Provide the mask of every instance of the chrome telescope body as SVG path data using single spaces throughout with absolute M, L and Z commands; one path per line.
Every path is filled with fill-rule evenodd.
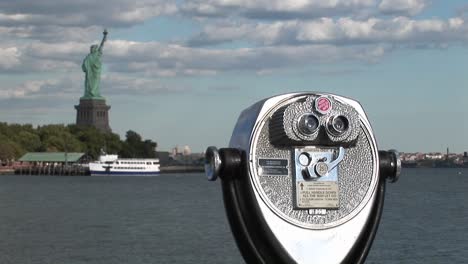
M 358 102 L 348 98 L 326 93 L 307 92 L 280 95 L 262 100 L 242 112 L 234 129 L 228 148 L 209 147 L 206 152 L 205 172 L 210 182 L 220 177 L 226 213 L 239 249 L 247 263 L 364 263 L 378 227 L 383 207 L 386 181 L 395 182 L 400 175 L 401 165 L 397 151 L 379 151 L 369 122 L 364 111 Z

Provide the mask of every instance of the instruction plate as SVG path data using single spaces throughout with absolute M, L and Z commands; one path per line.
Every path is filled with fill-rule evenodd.
M 288 160 L 284 159 L 259 159 L 259 165 L 258 174 L 262 176 L 287 176 L 289 172 L 288 169 Z
M 305 209 L 312 208 L 339 209 L 339 190 L 337 181 L 297 181 L 296 184 L 296 203 L 298 208 L 303 208 Z

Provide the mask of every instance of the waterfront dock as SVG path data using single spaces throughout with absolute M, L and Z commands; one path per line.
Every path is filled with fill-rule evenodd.
M 14 173 L 15 175 L 62 176 L 90 176 L 89 169 L 85 164 L 87 164 L 86 156 L 82 153 L 50 152 L 30 152 L 22 156 L 14 168 Z
M 49 176 L 89 176 L 90 174 L 88 168 L 83 166 L 77 165 L 65 166 L 67 165 L 60 165 L 56 166 L 50 165 L 44 166 L 21 166 L 14 169 L 14 175 L 26 175 Z
M 10 175 L 14 174 L 14 168 L 12 167 L 8 167 L 4 166 L 6 167 L 1 167 L 0 170 L 0 175 Z

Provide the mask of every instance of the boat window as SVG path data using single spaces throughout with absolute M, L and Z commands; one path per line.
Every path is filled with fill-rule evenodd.
M 157 162 L 153 162 L 154 165 L 157 165 Z

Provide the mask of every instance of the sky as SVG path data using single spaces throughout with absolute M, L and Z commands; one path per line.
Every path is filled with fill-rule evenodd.
M 111 106 L 110 123 L 112 130 L 123 138 L 126 131 L 132 129 L 146 138 L 158 142 L 160 152 L 187 145 L 195 152 L 202 152 L 208 146 L 226 147 L 240 112 L 261 99 L 279 94 L 301 91 L 318 91 L 339 94 L 359 101 L 369 117 L 380 149 L 397 149 L 404 152 L 445 152 L 448 146 L 451 152 L 461 153 L 468 150 L 468 1 L 418 0 L 197 0 L 120 0 L 106 1 L 84 0 L 0 0 L 0 121 L 9 123 L 52 124 L 70 124 L 76 121 L 76 106 L 84 92 L 84 76 L 80 66 L 91 45 L 100 43 L 104 27 L 110 32 L 104 47 L 101 92 Z

